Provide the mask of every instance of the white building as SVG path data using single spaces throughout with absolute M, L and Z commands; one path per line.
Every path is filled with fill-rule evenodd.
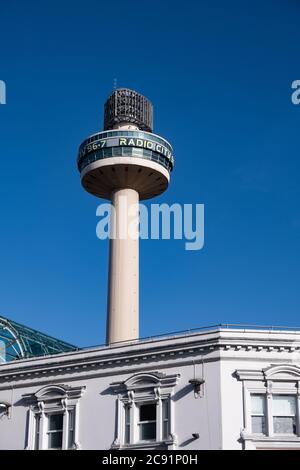
M 212 449 L 300 449 L 300 354 L 300 331 L 265 329 L 248 329 L 220 326 L 188 333 L 143 340 L 122 344 L 14 360 L 0 364 L 0 449 L 46 449 L 50 448 L 101 449 L 168 449 L 189 450 Z

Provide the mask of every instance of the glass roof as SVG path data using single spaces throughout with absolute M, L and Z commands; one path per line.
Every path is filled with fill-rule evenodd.
M 0 316 L 0 363 L 24 358 L 48 355 L 77 350 L 80 348 L 25 326 Z

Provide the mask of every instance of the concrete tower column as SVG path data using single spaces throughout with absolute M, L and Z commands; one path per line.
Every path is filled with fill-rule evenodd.
M 109 281 L 108 300 L 107 323 L 107 336 L 106 340 L 107 344 L 124 341 L 138 339 L 139 331 L 139 230 L 138 222 L 139 220 L 139 194 L 135 189 L 116 189 L 112 194 L 111 234 L 110 243 L 109 266 Z

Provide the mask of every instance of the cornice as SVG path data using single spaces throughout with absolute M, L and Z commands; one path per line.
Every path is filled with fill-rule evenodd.
M 197 357 L 202 360 L 216 360 L 229 357 L 236 359 L 242 359 L 260 356 L 264 354 L 267 360 L 271 353 L 274 360 L 274 353 L 278 353 L 278 358 L 283 353 L 292 353 L 300 351 L 300 343 L 298 336 L 293 340 L 288 341 L 285 337 L 281 339 L 278 334 L 273 338 L 262 338 L 261 335 L 251 337 L 226 330 L 224 331 L 214 331 L 198 334 L 192 334 L 182 337 L 168 337 L 163 340 L 143 341 L 116 347 L 95 348 L 45 357 L 39 357 L 0 364 L 0 385 L 13 381 L 30 381 L 48 376 L 75 376 L 104 373 L 108 375 L 116 369 L 123 373 L 135 366 L 142 366 L 151 363 L 165 363 L 169 365 L 186 361 L 189 358 L 193 360 Z

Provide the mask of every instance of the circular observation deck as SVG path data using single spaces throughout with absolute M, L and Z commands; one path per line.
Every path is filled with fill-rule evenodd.
M 140 199 L 147 199 L 159 195 L 167 189 L 174 164 L 173 149 L 169 142 L 159 136 L 147 131 L 135 130 L 115 129 L 97 133 L 91 136 L 80 145 L 77 163 L 81 176 L 81 181 L 84 188 L 93 195 L 101 198 L 110 199 L 113 191 L 118 189 L 127 188 L 135 189 L 139 194 Z

